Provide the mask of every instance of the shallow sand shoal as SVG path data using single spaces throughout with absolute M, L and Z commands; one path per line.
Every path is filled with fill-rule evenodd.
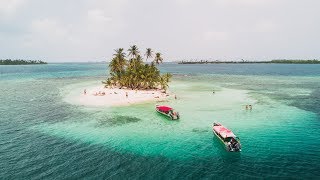
M 163 101 L 167 99 L 169 95 L 161 92 L 160 90 L 134 90 L 128 89 L 110 88 L 106 88 L 102 85 L 100 86 L 92 87 L 88 88 L 84 88 L 82 92 L 76 91 L 78 92 L 72 92 L 67 96 L 66 101 L 73 104 L 88 106 L 123 106 L 151 101 Z M 84 90 L 87 90 L 85 95 Z

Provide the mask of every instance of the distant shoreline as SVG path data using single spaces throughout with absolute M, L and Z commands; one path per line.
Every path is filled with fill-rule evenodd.
M 318 60 L 280 60 L 262 61 L 212 61 L 203 60 L 199 61 L 181 61 L 177 63 L 180 64 L 320 64 L 320 61 Z
M 48 63 L 41 60 L 26 60 L 18 59 L 16 60 L 6 59 L 4 60 L 0 60 L 0 65 L 35 65 L 46 64 Z

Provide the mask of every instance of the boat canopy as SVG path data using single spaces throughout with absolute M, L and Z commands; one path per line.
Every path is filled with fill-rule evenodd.
M 167 106 L 157 106 L 157 108 L 161 111 L 168 111 L 172 110 L 172 108 Z
M 234 137 L 234 138 L 236 137 L 233 132 L 221 125 L 219 126 L 213 126 L 214 131 L 216 131 L 219 135 L 220 133 L 221 137 L 225 138 L 230 137 Z

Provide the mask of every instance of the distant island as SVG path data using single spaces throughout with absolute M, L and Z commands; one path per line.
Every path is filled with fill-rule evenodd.
M 48 63 L 40 60 L 26 60 L 18 59 L 14 60 L 8 59 L 4 59 L 6 60 L 0 60 L 0 65 L 25 65 L 40 64 L 46 64 Z
M 320 61 L 315 59 L 311 60 L 296 60 L 278 59 L 280 60 L 262 61 L 247 61 L 243 60 L 239 61 L 221 61 L 217 60 L 213 61 L 204 60 L 194 61 L 181 61 L 177 63 L 179 64 L 245 64 L 262 63 L 267 63 L 272 64 L 270 63 L 285 64 L 320 64 Z

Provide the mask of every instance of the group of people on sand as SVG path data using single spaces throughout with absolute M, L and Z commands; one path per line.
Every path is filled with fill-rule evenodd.
M 245 109 L 246 107 L 246 110 L 252 110 L 252 105 L 246 105 Z
M 103 92 L 100 91 L 98 92 L 96 92 L 92 95 L 97 96 L 102 96 L 106 95 L 106 93 L 102 91 Z M 85 89 L 84 88 L 83 94 L 86 95 L 87 94 L 87 90 Z M 128 92 L 125 92 L 126 99 L 127 98 L 128 98 L 129 95 Z M 161 95 L 170 96 L 168 94 L 164 93 Z M 175 94 L 174 98 L 177 99 L 177 97 Z M 158 96 L 154 97 L 157 98 L 161 98 Z M 137 90 L 134 92 L 137 93 Z M 115 91 L 114 94 L 117 94 Z
M 156 98 L 161 98 L 159 97 L 162 96 L 162 97 L 166 97 L 170 96 L 170 95 L 164 92 L 163 91 L 160 95 L 161 96 L 157 96 L 153 97 Z M 177 99 L 177 96 L 175 94 L 174 98 Z M 152 94 L 154 94 L 153 92 Z
M 97 96 L 103 96 L 107 94 L 104 92 L 98 91 L 100 92 L 96 92 L 92 95 Z M 85 96 L 87 94 L 87 90 L 85 88 L 83 92 Z
M 95 92 L 94 96 L 103 96 L 107 93 L 103 92 L 99 91 L 100 92 Z

